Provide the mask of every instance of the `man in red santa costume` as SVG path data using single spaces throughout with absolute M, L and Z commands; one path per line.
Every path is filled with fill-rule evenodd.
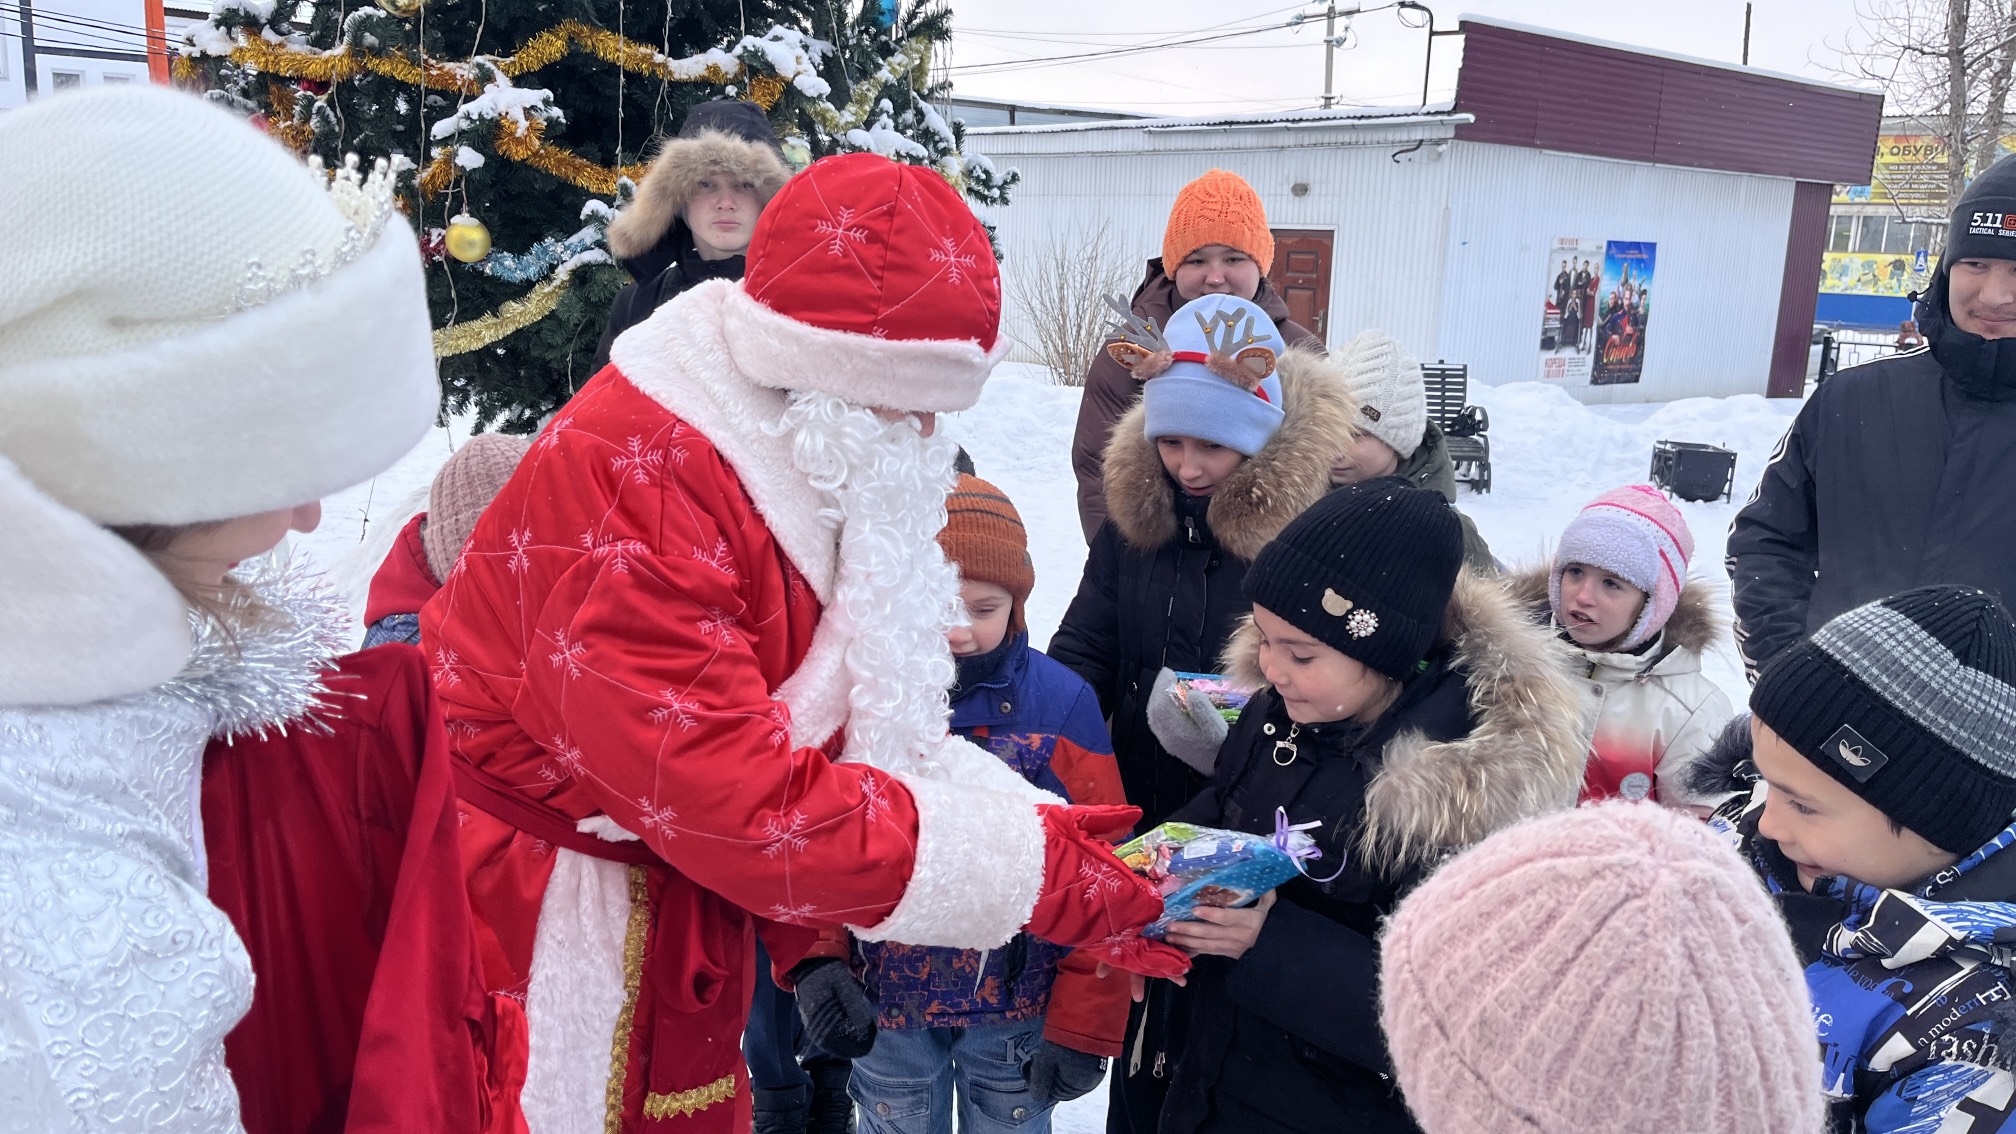
M 1133 809 L 1067 808 L 947 729 L 947 687 L 955 674 L 944 637 L 959 585 L 937 544 L 955 446 L 933 430 L 934 414 L 970 408 L 1001 354 L 999 277 L 984 228 L 939 174 L 863 153 L 819 161 L 784 187 L 756 226 L 744 280 L 701 283 L 616 340 L 607 367 L 547 426 L 482 521 L 421 623 L 460 764 L 464 851 L 492 989 L 524 995 L 531 1033 L 523 1106 L 533 1134 L 745 1130 L 750 1106 L 737 1040 L 748 1008 L 752 923 L 785 973 L 811 951 L 815 927 L 845 925 L 863 939 L 987 949 L 1026 931 L 1148 972 L 1181 972 L 1182 955 L 1138 937 L 1161 900 L 1093 838 L 1123 834 Z

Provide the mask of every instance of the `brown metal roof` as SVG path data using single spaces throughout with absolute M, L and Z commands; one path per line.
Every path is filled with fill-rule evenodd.
M 1869 182 L 1882 115 L 1882 95 L 1739 67 L 1643 51 L 1465 17 L 1463 54 L 1454 108 L 1475 118 L 1456 129 L 1457 139 L 1555 150 L 1629 160 L 1848 184 Z

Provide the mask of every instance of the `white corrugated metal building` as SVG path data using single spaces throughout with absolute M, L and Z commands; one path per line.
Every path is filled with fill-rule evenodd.
M 1328 233 L 1327 303 L 1303 295 L 1304 320 L 1335 344 L 1366 327 L 1386 329 L 1421 359 L 1468 363 L 1473 379 L 1492 383 L 1539 378 L 1554 242 L 1566 237 L 1656 244 L 1641 369 L 1621 384 L 1563 383 L 1584 401 L 1663 401 L 1687 396 L 1795 392 L 1803 382 L 1826 202 L 1834 179 L 1872 161 L 1880 97 L 1741 69 L 1665 57 L 1473 20 L 1465 20 L 1466 55 L 1454 102 L 1429 108 L 1309 111 L 1202 119 L 1154 119 L 970 130 L 972 144 L 998 166 L 1022 173 L 1011 207 L 989 211 L 1014 273 L 1018 251 L 1037 261 L 1047 242 L 1103 230 L 1108 242 L 1146 258 L 1158 253 L 1168 209 L 1181 185 L 1214 166 L 1240 174 L 1260 192 L 1274 230 Z M 1623 138 L 1610 111 L 1576 102 L 1561 121 L 1559 67 L 1570 53 L 1582 81 L 1656 91 L 1641 138 Z M 1772 146 L 1773 134 L 1802 130 L 1807 154 Z M 1522 90 L 1521 75 L 1554 78 Z M 1732 109 L 1742 132 L 1723 132 Z M 1023 337 L 1011 302 L 1010 333 Z

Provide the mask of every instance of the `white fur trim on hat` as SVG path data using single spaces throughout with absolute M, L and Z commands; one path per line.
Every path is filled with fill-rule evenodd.
M 1353 426 L 1380 439 L 1395 451 L 1403 461 L 1415 454 L 1425 435 L 1428 421 L 1422 367 L 1382 330 L 1366 330 L 1353 337 L 1334 356 L 1345 375 L 1347 387 L 1359 406 Z
M 187 607 L 165 577 L 125 540 L 58 504 L 23 477 L 6 457 L 0 457 L 0 576 L 8 592 L 0 607 L 0 706 L 78 704 L 141 692 L 173 677 L 185 662 L 190 648 Z
M 911 875 L 893 914 L 875 927 L 851 927 L 860 939 L 970 949 L 996 949 L 1011 940 L 1031 918 L 1043 887 L 1045 868 L 1045 834 L 1042 820 L 1032 799 L 973 786 L 905 775 L 897 777 L 910 792 L 918 811 L 918 841 Z
M 0 365 L 0 449 L 62 503 L 99 522 L 176 524 L 239 517 L 307 503 L 370 478 L 396 462 L 424 437 L 439 409 L 429 319 L 417 242 L 404 224 L 394 224 L 364 256 L 311 286 L 176 337 L 108 352 L 48 357 L 22 365 Z
M 1002 335 L 990 351 L 969 340 L 897 340 L 820 328 L 773 311 L 736 286 L 722 305 L 722 325 L 728 352 L 737 370 L 761 386 L 782 390 L 810 390 L 836 395 L 855 405 L 921 413 L 958 412 L 974 405 L 991 370 L 1008 353 L 1009 341 Z

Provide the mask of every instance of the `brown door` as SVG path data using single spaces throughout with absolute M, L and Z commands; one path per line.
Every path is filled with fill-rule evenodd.
M 1274 229 L 1275 259 L 1269 270 L 1269 280 L 1286 301 L 1292 320 L 1315 333 L 1319 341 L 1327 342 L 1327 326 L 1334 233 L 1324 230 Z

